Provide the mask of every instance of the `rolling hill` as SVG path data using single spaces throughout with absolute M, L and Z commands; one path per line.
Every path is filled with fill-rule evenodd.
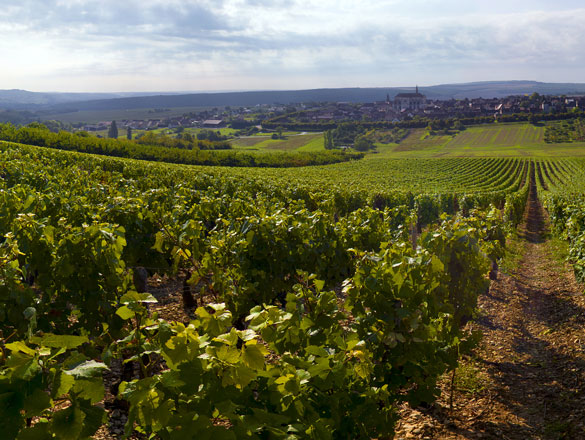
M 19 90 L 0 90 L 0 108 L 37 111 L 56 114 L 82 111 L 119 110 L 153 108 L 252 106 L 262 104 L 284 104 L 306 102 L 371 102 L 384 100 L 387 95 L 394 96 L 398 93 L 413 90 L 406 87 L 380 88 L 336 88 L 301 90 L 225 92 L 177 94 L 167 93 L 120 93 L 116 94 L 50 93 L 38 93 Z M 585 94 L 585 83 L 545 83 L 533 81 L 491 81 L 460 84 L 449 84 L 420 87 L 420 91 L 430 99 L 458 99 L 482 97 L 486 98 L 533 93 L 558 95 L 565 94 Z

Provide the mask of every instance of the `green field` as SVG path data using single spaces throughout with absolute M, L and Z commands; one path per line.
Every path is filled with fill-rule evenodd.
M 425 129 L 413 129 L 407 137 L 399 143 L 376 143 L 376 150 L 365 157 L 369 158 L 429 158 L 452 157 L 557 157 L 585 156 L 585 142 L 561 143 L 544 143 L 545 127 L 522 123 L 473 126 L 460 132 L 448 134 L 431 134 Z M 234 149 L 262 153 L 273 151 L 324 151 L 324 142 L 322 133 L 285 132 L 283 139 L 272 139 L 270 134 L 263 133 L 229 140 Z M 161 128 L 153 131 L 158 134 L 175 135 L 176 129 Z M 219 130 L 222 135 L 232 136 L 237 131 L 228 127 Z M 202 129 L 186 128 L 183 132 L 195 135 Z M 126 138 L 126 130 L 119 128 L 119 138 Z M 145 130 L 133 130 L 134 138 Z M 95 133 L 107 138 L 107 130 Z
M 548 144 L 544 142 L 545 126 L 535 126 L 524 123 L 517 124 L 496 124 L 470 127 L 459 133 L 448 135 L 431 135 L 424 129 L 415 129 L 399 144 L 377 144 L 380 156 L 387 157 L 512 157 L 534 156 L 539 157 L 562 156 L 585 156 L 585 143 L 574 143 Z
M 282 139 L 272 139 L 271 136 L 260 135 L 238 138 L 230 141 L 235 149 L 244 149 L 247 151 L 257 151 L 261 152 L 276 151 L 315 151 L 324 150 L 323 135 L 321 134 L 309 133 L 311 134 L 293 134 L 287 135 Z
M 499 124 L 468 127 L 465 131 L 452 134 L 430 134 L 426 129 L 413 129 L 403 142 L 386 144 L 376 143 L 376 150 L 365 157 L 369 159 L 378 158 L 429 158 L 452 157 L 555 157 L 585 156 L 585 143 L 569 143 L 549 144 L 544 142 L 545 127 L 523 123 Z M 281 140 L 274 140 L 264 134 L 240 138 L 231 141 L 234 148 L 262 152 L 277 150 L 284 151 L 317 151 L 325 149 L 322 134 L 307 133 L 307 134 L 292 134 Z

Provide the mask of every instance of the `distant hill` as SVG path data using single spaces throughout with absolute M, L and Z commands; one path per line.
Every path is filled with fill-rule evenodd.
M 531 94 L 535 92 L 544 95 L 585 95 L 585 83 L 547 83 L 532 81 L 489 81 L 487 82 L 476 82 L 460 84 L 450 84 L 433 86 L 420 88 L 422 93 L 426 94 L 429 99 L 445 99 L 486 98 L 499 98 L 512 95 L 518 95 Z
M 261 91 L 177 94 L 130 93 L 126 94 L 38 93 L 16 90 L 0 90 L 0 108 L 50 112 L 54 114 L 81 111 L 119 110 L 154 108 L 244 106 L 252 106 L 260 104 L 284 104 L 306 102 L 366 102 L 383 101 L 388 94 L 392 98 L 399 93 L 413 90 L 413 87 L 392 88 L 342 88 L 278 91 Z M 585 83 L 546 83 L 531 81 L 495 81 L 458 84 L 447 84 L 418 88 L 428 99 L 458 99 L 484 97 L 489 98 L 532 93 L 547 94 L 585 94 Z
M 9 90 L 0 90 L 0 108 L 31 110 L 62 104 L 68 104 L 78 102 L 100 100 L 106 100 L 119 98 L 143 96 L 161 95 L 161 93 L 154 93 L 150 92 L 140 93 L 70 93 L 44 92 L 32 92 L 24 90 L 14 89 Z

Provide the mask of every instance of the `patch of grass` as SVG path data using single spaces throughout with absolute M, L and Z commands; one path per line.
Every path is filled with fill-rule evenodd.
M 264 132 L 266 131 L 262 131 L 252 134 L 252 136 L 257 136 L 261 137 L 266 136 L 270 137 L 274 133 L 276 133 L 276 131 Z M 288 136 L 292 136 L 296 135 L 301 134 L 301 132 L 295 131 L 283 131 L 281 135 L 285 137 Z
M 456 369 L 454 384 L 455 389 L 465 394 L 472 395 L 482 393 L 486 388 L 489 382 L 488 376 L 478 367 L 476 362 L 470 360 L 469 362 L 461 365 Z
M 321 151 L 325 149 L 324 144 L 324 138 L 322 134 L 319 134 L 314 136 L 311 140 L 304 145 L 298 148 L 298 151 Z
M 286 137 L 278 142 L 268 144 L 267 148 L 279 150 L 283 150 L 290 151 L 296 150 L 304 146 L 314 138 L 321 135 L 292 135 Z
M 282 139 L 273 139 L 269 136 L 256 136 L 248 138 L 241 138 L 232 141 L 232 145 L 236 148 L 252 148 L 261 151 L 279 150 L 282 151 L 317 151 L 324 150 L 322 134 L 307 134 L 305 135 L 294 135 L 286 136 Z
M 230 141 L 230 142 L 234 148 L 244 148 L 256 146 L 258 144 L 265 141 L 266 140 L 265 138 L 255 137 L 248 137 L 244 138 L 238 138 Z
M 553 237 L 548 240 L 548 252 L 555 264 L 560 270 L 564 270 L 567 264 L 567 260 L 569 255 L 569 244 L 566 240 L 562 240 L 557 237 Z
M 524 243 L 518 236 L 516 232 L 515 232 L 506 238 L 506 248 L 504 257 L 501 260 L 499 264 L 500 271 L 508 274 L 513 273 L 517 271 L 524 252 Z

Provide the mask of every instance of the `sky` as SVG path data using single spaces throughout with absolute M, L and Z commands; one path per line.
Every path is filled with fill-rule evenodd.
M 3 0 L 0 9 L 0 89 L 24 89 L 33 91 L 104 92 L 261 90 L 286 90 L 331 87 L 384 87 L 440 84 L 495 80 L 533 80 L 549 82 L 585 82 L 585 1 L 579 0 L 188 0 Z

